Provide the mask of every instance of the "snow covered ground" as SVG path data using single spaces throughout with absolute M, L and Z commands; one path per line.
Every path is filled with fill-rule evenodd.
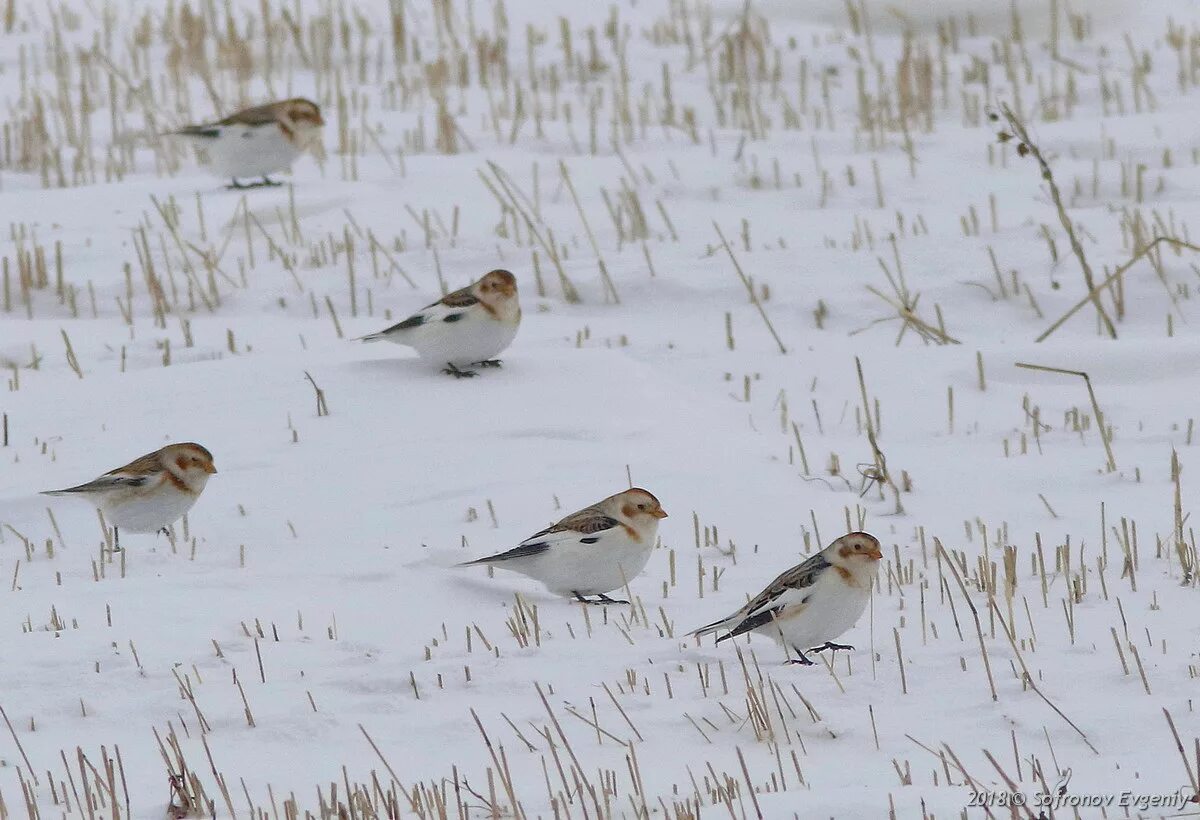
M 702 0 L 576 2 L 112 2 L 0 0 L 0 196 L 4 217 L 0 414 L 0 817 L 229 817 L 1165 817 L 1197 812 L 1196 805 L 1121 805 L 1122 795 L 1193 795 L 1200 762 L 1200 623 L 1191 512 L 1195 491 L 1200 256 L 1186 244 L 1200 214 L 1200 5 L 1121 2 L 936 3 L 920 9 L 874 3 Z M 832 663 L 796 668 L 765 638 L 712 645 L 686 637 L 849 528 L 876 533 L 886 555 L 871 607 Z M 518 575 L 452 565 L 502 548 L 631 482 L 654 491 L 670 515 L 630 608 L 572 605 Z M 453 381 L 397 347 L 353 342 L 498 266 L 517 273 L 526 318 L 502 370 Z M 293 93 L 317 99 L 325 111 L 324 155 L 298 161 L 287 187 L 231 192 L 160 131 Z M 220 471 L 173 537 L 125 536 L 116 555 L 90 506 L 36 493 L 80 482 L 173 440 L 206 444 Z M 1037 162 L 1002 114 L 1006 104 L 1049 164 L 1098 292 L 1098 309 Z M 972 791 L 988 791 L 995 805 L 969 807 Z M 1033 804 L 1062 785 L 1057 804 Z

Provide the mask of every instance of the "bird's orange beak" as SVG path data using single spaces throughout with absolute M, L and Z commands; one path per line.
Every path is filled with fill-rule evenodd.
M 661 519 L 668 517 L 667 512 L 660 507 L 652 511 L 651 514 L 654 518 Z
M 203 466 L 204 471 L 208 474 L 215 474 L 218 472 L 214 465 L 210 462 Z
M 883 556 L 881 551 L 878 547 L 874 547 L 865 554 L 873 560 L 881 560 Z

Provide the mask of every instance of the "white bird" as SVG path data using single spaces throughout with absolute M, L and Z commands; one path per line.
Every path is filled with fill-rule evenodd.
M 362 337 L 365 342 L 387 341 L 411 347 L 423 358 L 447 364 L 443 372 L 459 378 L 475 376 L 476 372 L 466 368 L 472 365 L 482 367 L 499 367 L 501 363 L 496 357 L 512 343 L 520 325 L 521 313 L 515 276 L 510 271 L 496 269 L 470 285 L 447 295 L 404 320 L 379 332 Z
M 183 516 L 196 502 L 211 475 L 217 472 L 210 452 L 201 445 L 189 442 L 168 445 L 111 471 L 87 483 L 61 490 L 43 491 L 44 495 L 59 496 L 73 495 L 83 497 L 101 510 L 114 529 L 114 539 L 119 550 L 119 529 L 140 533 L 159 532 Z
M 654 547 L 659 520 L 668 516 L 655 496 L 643 489 L 634 488 L 617 494 L 567 516 L 555 524 L 530 537 L 511 550 L 465 563 L 459 566 L 488 565 L 519 572 L 544 584 L 551 592 L 586 603 L 623 604 L 630 602 L 610 598 L 606 593 L 618 589 L 634 579 L 644 569 Z M 584 596 L 597 596 L 593 601 Z
M 319 107 L 305 98 L 293 98 L 240 110 L 214 123 L 187 126 L 171 134 L 188 138 L 207 153 L 214 174 L 232 179 L 231 188 L 244 188 L 280 185 L 268 178 L 271 173 L 289 170 L 297 157 L 311 144 L 319 143 L 319 130 L 324 124 Z M 261 182 L 244 185 L 239 182 L 240 178 L 261 178 Z
M 716 643 L 749 632 L 755 632 L 772 637 L 798 656 L 787 663 L 813 665 L 804 651 L 853 650 L 851 646 L 832 641 L 854 626 L 867 606 L 882 554 L 878 540 L 866 532 L 854 532 L 838 538 L 825 549 L 777 577 L 758 595 L 730 616 L 695 630 L 691 635 L 698 636 L 724 631 Z

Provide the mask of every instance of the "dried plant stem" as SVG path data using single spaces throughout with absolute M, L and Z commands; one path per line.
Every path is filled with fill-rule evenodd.
M 329 416 L 329 411 L 326 401 L 324 391 L 318 386 L 313 378 L 308 371 L 304 372 L 305 377 L 313 387 L 316 395 L 316 408 L 318 417 Z
M 723 233 L 718 223 L 714 220 L 713 225 L 741 280 L 747 289 L 751 301 L 755 306 L 782 354 L 786 354 L 788 352 L 766 313 L 754 289 L 753 285 L 744 272 Z
M 856 356 L 855 361 L 868 441 L 872 449 L 877 478 L 887 484 L 893 493 L 895 502 L 895 514 L 900 515 L 904 514 L 904 509 L 901 501 L 899 489 L 892 479 L 887 468 L 886 459 L 877 442 L 874 419 L 872 414 L 865 383 L 861 360 Z
M 989 684 L 992 700 L 998 702 L 998 697 L 983 636 L 978 612 L 966 589 L 965 585 L 959 573 L 957 563 L 946 551 L 939 538 L 934 537 L 935 548 L 949 567 L 958 585 L 963 598 L 970 610 L 975 624 L 980 650 Z
M 1110 274 L 1098 285 L 1090 290 L 1088 294 L 1036 338 L 1035 342 L 1042 342 L 1056 331 L 1090 301 L 1098 298 L 1098 293 L 1109 287 L 1118 280 L 1138 261 L 1143 257 L 1148 255 L 1159 243 L 1166 242 L 1178 249 L 1182 248 L 1200 252 L 1199 246 L 1169 236 L 1158 236 Z
M 1059 190 L 1050 167 L 1040 149 L 1031 139 L 1024 124 L 1007 104 L 1002 103 L 1000 109 L 1014 135 L 1028 150 L 1040 166 L 1042 178 L 1046 181 L 1061 224 L 1067 235 L 1073 252 L 1080 263 L 1088 294 L 1088 298 L 1093 304 L 1110 337 L 1116 340 L 1117 334 L 1114 324 L 1104 308 L 1095 285 L 1093 272 L 1084 252 L 1073 223 L 1068 215 Z
M 1010 629 L 994 599 L 991 599 L 990 605 L 995 616 L 999 621 L 1003 631 L 1023 672 L 1024 682 L 1056 713 L 1077 732 L 1086 745 L 1096 754 L 1100 754 L 1096 747 L 1092 744 L 1083 730 L 1076 724 L 1043 693 L 1036 683 L 1033 676 L 1026 665 L 1012 633 Z M 952 563 L 952 567 L 957 577 L 957 572 Z
M 1107 472 L 1115 472 L 1117 468 L 1111 445 L 1108 430 L 1104 420 L 1104 416 L 1099 406 L 1089 377 L 1086 372 L 1033 364 L 1017 362 L 1014 366 L 1022 368 L 1082 377 L 1086 385 L 1100 435 L 1105 448 L 1107 460 Z
M 37 774 L 32 766 L 16 732 L 3 707 L 4 706 L 0 706 L 0 717 L 3 717 L 5 723 L 25 763 L 30 775 L 33 779 L 35 784 L 40 782 Z

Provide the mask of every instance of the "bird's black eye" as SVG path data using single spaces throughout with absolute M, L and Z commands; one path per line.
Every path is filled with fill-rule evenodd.
M 638 509 L 643 511 L 647 508 L 645 504 L 638 504 Z

